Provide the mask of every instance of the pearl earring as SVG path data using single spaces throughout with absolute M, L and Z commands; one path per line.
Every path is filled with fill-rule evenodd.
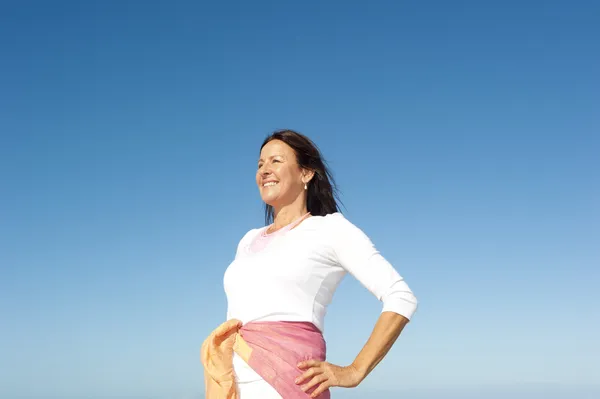
M 305 182 L 304 189 L 307 190 L 307 185 Z

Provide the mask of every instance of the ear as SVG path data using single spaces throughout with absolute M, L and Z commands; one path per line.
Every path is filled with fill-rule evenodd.
M 314 170 L 304 169 L 303 168 L 302 178 L 302 182 L 306 184 L 310 182 L 314 176 Z

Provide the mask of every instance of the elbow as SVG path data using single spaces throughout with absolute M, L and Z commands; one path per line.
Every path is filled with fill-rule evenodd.
M 418 308 L 419 303 L 417 298 L 411 290 L 404 284 L 403 289 L 398 287 L 390 289 L 382 299 L 383 305 L 382 312 L 390 311 L 401 315 L 410 320 L 412 319 Z

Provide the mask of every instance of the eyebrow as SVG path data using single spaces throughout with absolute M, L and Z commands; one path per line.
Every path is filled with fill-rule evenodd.
M 276 157 L 281 157 L 285 159 L 285 156 L 281 154 L 276 154 L 278 155 L 273 155 L 268 158 L 268 159 L 272 159 Z M 259 162 L 264 161 L 264 160 L 265 159 L 261 158 L 257 161 Z

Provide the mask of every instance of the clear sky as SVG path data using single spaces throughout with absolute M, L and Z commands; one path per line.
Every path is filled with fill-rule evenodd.
M 262 209 L 253 178 L 261 140 L 276 128 L 294 128 L 310 136 L 319 144 L 339 183 L 346 217 L 363 229 L 408 282 L 420 300 L 419 311 L 388 356 L 358 389 L 334 391 L 336 398 L 401 397 L 416 399 L 462 398 L 571 399 L 599 397 L 600 367 L 600 227 L 600 5 L 592 1 L 432 1 L 170 2 L 109 0 L 105 1 L 4 1 L 0 8 L 0 397 L 197 399 L 204 389 L 198 351 L 203 340 L 225 317 L 226 305 L 221 278 L 243 233 L 264 223 Z M 382 305 L 350 276 L 338 290 L 325 323 L 330 362 L 348 364 L 366 341 Z

